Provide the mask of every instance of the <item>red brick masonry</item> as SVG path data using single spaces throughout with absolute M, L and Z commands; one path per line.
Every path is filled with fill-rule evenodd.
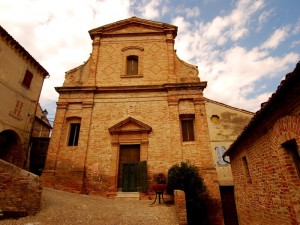
M 185 195 L 184 191 L 179 190 L 175 190 L 174 193 L 174 199 L 176 210 L 179 220 L 179 224 L 182 225 L 187 225 L 187 220 L 186 203 Z
M 39 210 L 41 201 L 42 190 L 42 186 L 39 177 L 31 173 L 21 169 L 13 165 L 2 160 L 0 160 L 0 218 L 15 217 L 33 215 Z

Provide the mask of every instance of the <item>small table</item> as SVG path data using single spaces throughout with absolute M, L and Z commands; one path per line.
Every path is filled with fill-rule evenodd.
M 153 205 L 156 201 L 158 196 L 159 204 L 161 204 L 161 197 L 163 201 L 166 205 L 166 203 L 163 197 L 163 193 L 167 186 L 167 184 L 154 184 L 153 186 L 152 184 L 152 189 L 155 191 L 156 195 L 154 202 L 149 205 Z
M 156 192 L 156 196 L 154 202 L 149 205 L 153 205 L 156 201 L 158 196 L 159 202 L 160 205 L 161 203 L 161 197 L 163 201 L 166 205 L 166 203 L 163 197 L 163 192 Z

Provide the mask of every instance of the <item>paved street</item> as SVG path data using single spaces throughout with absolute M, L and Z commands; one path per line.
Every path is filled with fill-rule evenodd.
M 145 200 L 135 201 L 115 200 L 89 196 L 71 193 L 45 188 L 43 190 L 41 210 L 34 216 L 22 218 L 17 220 L 13 219 L 5 220 L 0 220 L 0 225 L 71 225 L 77 224 L 100 225 L 146 225 L 150 224 L 161 225 L 174 225 L 178 224 L 177 217 L 174 205 L 168 206 L 164 204 L 160 204 L 155 203 L 152 207 L 150 205 L 153 201 Z

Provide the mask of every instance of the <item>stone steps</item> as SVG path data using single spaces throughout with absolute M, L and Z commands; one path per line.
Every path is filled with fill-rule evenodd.
M 116 193 L 115 199 L 126 200 L 140 200 L 140 193 L 138 192 L 120 192 L 120 191 Z

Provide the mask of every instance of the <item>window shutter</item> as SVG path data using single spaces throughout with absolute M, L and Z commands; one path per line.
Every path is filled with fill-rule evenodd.
M 137 164 L 137 188 L 139 192 L 147 191 L 148 186 L 147 171 L 147 161 L 142 161 Z
M 30 71 L 26 70 L 26 72 L 22 82 L 22 85 L 29 89 L 30 88 L 33 77 L 33 75 Z
M 136 56 L 128 56 L 127 59 L 127 75 L 138 75 L 138 57 Z

